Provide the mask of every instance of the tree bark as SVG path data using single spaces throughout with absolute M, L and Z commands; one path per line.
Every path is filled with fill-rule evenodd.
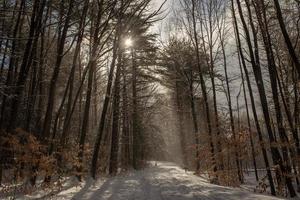
M 243 65 L 244 73 L 245 71 L 246 80 L 250 97 L 252 109 L 252 111 L 257 130 L 262 151 L 264 160 L 266 167 L 268 179 L 270 184 L 271 194 L 275 196 L 276 192 L 274 183 L 271 172 L 266 149 L 264 143 L 262 133 L 257 114 L 256 109 L 252 88 L 248 71 L 245 61 L 244 55 L 242 49 L 240 37 L 235 11 L 234 1 L 232 0 L 231 0 L 231 4 L 233 20 L 235 31 L 237 43 L 238 51 L 241 58 L 242 66 L 240 64 L 240 70 Z
M 215 160 L 215 155 L 214 148 L 212 140 L 212 129 L 211 124 L 210 111 L 208 101 L 206 85 L 203 77 L 203 73 L 201 65 L 201 61 L 199 51 L 199 43 L 197 33 L 197 24 L 195 16 L 195 9 L 196 4 L 195 0 L 192 0 L 192 13 L 193 33 L 193 37 L 195 44 L 195 52 L 197 61 L 197 65 L 200 81 L 201 88 L 202 94 L 204 100 L 205 106 L 206 116 L 206 120 L 209 137 L 210 143 L 210 148 L 212 165 L 213 171 L 216 172 L 217 170 Z M 218 177 L 215 177 L 213 181 L 216 181 L 216 178 Z
M 111 152 L 110 156 L 109 173 L 111 175 L 116 175 L 118 171 L 118 161 L 119 141 L 119 130 L 120 110 L 120 74 L 122 62 L 122 53 L 120 49 L 119 48 L 118 58 L 118 62 L 116 72 L 115 82 L 114 87 L 113 104 L 112 109 L 113 107 L 113 118 L 112 127 Z
M 292 42 L 288 33 L 286 29 L 286 27 L 283 18 L 279 1 L 277 0 L 273 0 L 274 2 L 275 7 L 277 15 L 277 17 L 281 30 L 283 36 L 289 53 L 293 61 L 295 66 L 298 73 L 298 79 L 300 76 L 300 62 L 295 50 L 293 46 Z
M 113 47 L 113 55 L 109 73 L 107 86 L 106 89 L 106 93 L 103 106 L 102 111 L 100 118 L 99 127 L 97 133 L 96 141 L 94 147 L 92 159 L 91 170 L 91 175 L 95 180 L 96 176 L 97 166 L 99 151 L 104 130 L 107 113 L 111 96 L 111 90 L 112 86 L 114 69 L 117 56 L 118 42 L 119 39 L 115 36 Z
M 62 31 L 61 35 L 58 37 L 57 54 L 56 61 L 54 69 L 50 83 L 50 85 L 48 97 L 48 102 L 44 121 L 43 130 L 41 137 L 45 140 L 50 136 L 50 132 L 52 120 L 53 111 L 55 103 L 56 87 L 57 81 L 61 66 L 62 60 L 64 55 L 64 51 L 65 43 L 66 39 L 72 12 L 74 3 L 74 0 L 71 0 L 68 8 L 67 15 Z

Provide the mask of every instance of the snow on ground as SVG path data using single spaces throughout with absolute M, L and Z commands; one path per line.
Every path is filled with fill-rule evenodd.
M 166 162 L 159 162 L 156 166 L 153 162 L 152 166 L 140 171 L 134 171 L 128 174 L 105 179 L 99 179 L 98 181 L 88 180 L 80 186 L 72 186 L 55 195 L 40 196 L 39 199 L 52 200 L 67 200 L 71 199 L 76 200 L 241 200 L 251 200 L 264 199 L 262 200 L 281 199 L 273 197 L 257 194 L 238 188 L 232 188 L 219 186 L 208 183 L 205 179 L 196 176 L 191 172 L 187 172 L 174 164 Z M 33 196 L 23 196 L 18 199 L 33 199 Z

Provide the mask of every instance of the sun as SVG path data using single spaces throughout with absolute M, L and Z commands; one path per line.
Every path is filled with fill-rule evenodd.
M 126 48 L 127 46 L 127 48 L 133 46 L 133 40 L 130 38 L 126 38 L 124 42 Z

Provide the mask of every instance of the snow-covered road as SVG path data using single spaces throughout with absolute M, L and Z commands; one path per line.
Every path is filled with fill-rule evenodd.
M 280 199 L 269 196 L 265 196 L 253 193 L 237 188 L 232 188 L 217 186 L 209 183 L 205 180 L 192 174 L 192 172 L 186 172 L 182 169 L 171 163 L 158 163 L 157 166 L 150 167 L 144 170 L 134 172 L 123 176 L 119 176 L 96 182 L 88 181 L 81 187 L 69 188 L 56 195 L 48 198 L 63 200 L 67 199 L 82 200 L 241 200 L 253 200 L 262 199 L 266 200 L 275 199 Z

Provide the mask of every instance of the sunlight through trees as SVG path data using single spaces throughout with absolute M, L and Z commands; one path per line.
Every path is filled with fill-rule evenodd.
M 125 175 L 133 170 L 140 171 L 153 166 L 152 160 L 173 162 L 182 168 L 206 179 L 212 184 L 233 187 L 245 186 L 251 182 L 251 190 L 280 197 L 299 197 L 300 187 L 300 142 L 299 138 L 300 120 L 299 98 L 300 84 L 300 4 L 298 0 L 168 0 L 7 0 L 1 0 L 0 8 L 0 198 L 14 198 L 18 190 L 21 196 L 35 191 L 59 187 L 64 180 L 73 177 L 80 182 L 85 182 L 90 177 L 96 180 L 109 176 Z

